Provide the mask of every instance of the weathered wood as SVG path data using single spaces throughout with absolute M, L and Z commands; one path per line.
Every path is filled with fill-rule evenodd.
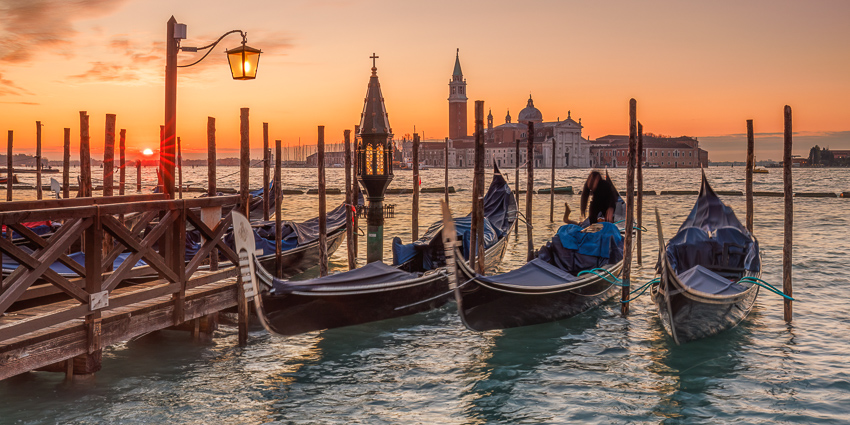
M 269 215 L 270 207 L 269 200 L 270 162 L 270 158 L 268 128 L 268 123 L 263 122 L 263 207 L 263 218 L 265 221 L 269 221 Z
M 472 270 L 477 270 L 476 265 L 478 259 L 477 252 L 478 226 L 479 226 L 477 210 L 479 206 L 477 199 L 478 195 L 478 175 L 479 171 L 478 154 L 478 121 L 483 119 L 483 111 L 481 111 L 481 116 L 479 116 L 477 101 L 474 111 L 475 124 L 473 164 L 473 172 L 471 208 L 470 238 L 469 253 L 468 261 Z
M 62 197 L 67 199 L 70 195 L 70 177 L 69 173 L 70 169 L 70 147 L 71 139 L 70 141 L 71 129 L 69 128 L 64 128 L 64 134 L 63 143 L 64 147 L 63 154 L 62 189 Z
M 42 125 L 40 121 L 36 121 L 36 153 L 35 157 L 36 161 L 36 196 L 39 201 L 43 198 L 42 183 Z
M 7 161 L 7 180 L 6 201 L 9 202 L 13 200 L 13 135 L 13 131 L 9 129 L 8 134 Z
M 754 143 L 753 120 L 751 119 L 746 121 L 747 129 L 747 159 L 745 175 L 746 213 L 746 227 L 751 234 L 753 233 L 754 217 L 753 188 L 754 151 Z
M 643 171 L 642 171 L 645 159 L 643 144 L 643 126 L 639 121 L 638 124 L 637 155 L 636 174 L 637 183 L 636 206 L 636 220 L 638 229 L 643 229 L 642 222 L 642 217 L 643 197 L 644 193 L 643 188 Z M 637 262 L 638 265 L 642 265 L 642 231 L 638 231 L 636 234 Z
M 90 150 L 89 121 L 89 117 L 85 111 L 80 111 L 80 185 L 78 197 L 92 197 L 92 192 Z
M 249 170 L 250 163 L 249 142 L 249 108 L 241 108 L 240 119 L 240 186 L 241 208 L 243 213 L 246 217 L 250 217 Z M 247 345 L 247 339 L 249 316 L 248 301 L 245 296 L 244 291 L 238 289 L 238 342 L 239 346 L 243 346 Z M 238 284 L 242 286 L 241 277 Z
M 324 126 L 318 126 L 317 156 L 319 196 L 318 205 L 319 229 L 319 264 L 320 276 L 328 276 L 327 232 L 326 190 L 325 171 L 325 162 Z
M 419 170 L 419 149 L 420 141 L 418 133 L 414 133 L 413 136 L 412 159 L 413 175 L 413 193 L 412 200 L 411 223 L 411 229 L 412 235 L 411 240 L 415 241 L 419 239 L 419 225 L 418 221 L 419 197 L 419 185 L 420 181 Z
M 475 176 L 477 184 L 476 202 L 477 206 L 476 213 L 476 219 L 478 223 L 477 234 L 477 250 L 478 259 L 477 263 L 479 273 L 483 275 L 486 267 L 485 254 L 484 227 L 484 204 L 483 200 L 485 192 L 485 181 L 484 176 L 485 170 L 485 162 L 484 111 L 484 101 L 475 101 L 476 126 L 475 141 L 476 143 L 475 156 L 476 165 L 478 170 Z
M 556 149 L 557 145 L 556 140 L 553 136 L 552 141 L 551 169 L 550 192 L 550 223 L 554 223 L 554 203 L 555 181 L 555 167 Z
M 515 143 L 515 197 L 518 197 L 520 193 L 519 187 L 520 181 L 520 166 L 521 168 L 520 159 L 521 158 L 520 151 L 520 139 L 516 139 Z M 515 235 L 518 239 L 519 224 L 515 228 Z
M 125 156 L 126 146 L 126 129 L 121 129 L 119 133 L 119 195 L 125 195 L 126 175 L 126 160 Z
M 623 267 L 621 278 L 623 283 L 621 294 L 621 312 L 624 316 L 628 314 L 629 308 L 632 250 L 633 246 L 634 220 L 634 180 L 637 152 L 637 133 L 636 100 L 630 98 L 629 105 L 629 143 L 628 154 L 627 173 L 625 233 Z
M 449 204 L 449 165 L 448 167 L 449 161 L 449 140 L 446 136 L 445 141 L 445 149 L 444 172 L 444 176 L 445 196 L 445 200 L 447 207 Z
M 177 136 L 177 158 L 178 180 L 178 195 L 179 199 L 183 199 L 183 190 L 182 157 L 182 147 L 181 138 Z
M 360 131 L 360 127 L 358 123 L 355 127 L 353 145 L 354 143 L 353 162 L 352 179 L 353 191 L 353 205 L 357 205 L 359 201 L 361 192 L 357 176 L 358 176 L 360 168 L 359 159 L 359 152 L 360 146 L 358 142 L 358 139 Z M 353 221 L 354 230 L 353 233 L 354 257 L 357 258 L 359 249 L 358 242 L 359 214 L 354 214 Z
M 345 157 L 344 161 L 345 173 L 345 192 L 346 214 L 346 233 L 347 257 L 349 270 L 356 269 L 356 258 L 353 235 L 357 231 L 354 228 L 352 221 L 353 216 L 352 207 L 355 203 L 353 196 L 352 178 L 351 174 L 352 168 L 350 130 L 344 130 L 344 153 Z
M 207 127 L 208 162 L 207 168 L 208 170 L 208 196 L 212 197 L 216 195 L 216 155 L 215 124 L 215 118 L 208 116 Z
M 142 169 L 141 160 L 137 160 L 136 163 L 136 192 L 141 194 L 142 190 Z
M 282 169 L 281 171 L 282 163 L 281 156 L 282 144 L 282 140 L 276 140 L 275 171 L 274 177 L 275 201 L 275 248 L 276 260 L 275 264 L 276 276 L 281 276 L 283 271 L 282 256 Z
M 103 196 L 113 196 L 114 180 L 114 162 L 115 140 L 116 118 L 116 114 L 106 114 L 105 125 L 104 151 L 103 164 Z
M 782 267 L 783 275 L 783 292 L 789 297 L 793 297 L 792 284 L 793 213 L 792 170 L 792 111 L 790 106 L 786 105 L 784 108 L 784 140 L 783 163 L 784 203 L 784 230 L 783 253 Z M 784 320 L 791 323 L 793 314 L 792 301 L 786 298 L 784 300 Z
M 526 200 L 526 210 L 525 219 L 528 221 L 527 226 L 527 261 L 533 260 L 536 256 L 535 248 L 533 240 L 532 215 L 533 210 L 532 205 L 533 184 L 534 156 L 534 148 L 533 144 L 534 138 L 534 123 L 530 120 L 527 125 L 528 126 L 527 149 L 527 177 Z

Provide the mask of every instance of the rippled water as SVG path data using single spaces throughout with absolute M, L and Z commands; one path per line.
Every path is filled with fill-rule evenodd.
M 103 369 L 91 381 L 64 382 L 62 374 L 30 373 L 0 381 L 0 423 L 584 423 L 846 423 L 850 414 L 850 379 L 846 367 L 850 322 L 847 311 L 848 199 L 796 198 L 795 203 L 794 265 L 794 322 L 783 322 L 781 299 L 763 290 L 751 315 L 737 328 L 712 338 L 678 346 L 665 334 L 648 296 L 633 301 L 629 317 L 621 317 L 616 299 L 580 316 L 560 322 L 510 330 L 478 333 L 464 329 L 451 303 L 438 310 L 399 319 L 281 339 L 254 327 L 247 348 L 237 348 L 235 328 L 222 326 L 211 344 L 193 343 L 187 333 L 166 331 L 104 349 Z M 696 196 L 645 196 L 644 266 L 636 269 L 635 283 L 652 279 L 657 246 L 654 208 L 660 210 L 665 237 L 671 237 L 692 206 Z M 781 287 L 783 198 L 756 197 L 755 231 L 763 251 L 764 279 Z M 850 190 L 850 169 L 795 170 L 795 192 L 839 192 Z M 650 170 L 645 170 L 646 190 L 699 190 L 699 170 Z M 396 204 L 397 217 L 388 220 L 385 235 L 410 240 L 410 195 L 389 196 L 386 202 Z M 549 222 L 549 194 L 535 195 L 534 234 L 537 246 L 549 239 L 560 224 Z M 743 190 L 743 168 L 713 167 L 706 171 L 715 190 Z M 284 217 L 303 220 L 316 214 L 316 195 L 287 196 Z M 526 251 L 524 227 L 511 241 L 501 269 L 508 270 L 523 263 Z M 438 218 L 440 194 L 421 195 L 420 233 Z M 315 170 L 284 170 L 286 187 L 315 188 Z M 781 170 L 771 169 L 769 174 L 755 174 L 755 191 L 782 191 Z M 556 185 L 580 186 L 588 170 L 558 170 Z M 451 195 L 451 206 L 457 215 L 469 211 L 469 190 Z M 467 189 L 472 170 L 451 170 L 450 185 Z M 422 171 L 423 187 L 442 186 L 442 170 Z M 555 221 L 561 217 L 565 200 L 577 211 L 578 196 L 556 195 Z M 206 169 L 186 169 L 186 181 L 203 187 Z M 744 220 L 744 197 L 721 196 Z M 392 187 L 410 187 L 412 173 L 397 171 Z M 333 270 L 345 268 L 345 245 L 330 258 Z M 328 187 L 342 187 L 343 170 L 329 169 Z M 625 170 L 610 170 L 616 186 L 625 190 Z M 537 170 L 536 186 L 548 187 L 549 170 Z M 252 187 L 260 187 L 262 169 L 252 169 Z M 220 186 L 237 187 L 233 176 L 220 179 Z M 343 196 L 330 196 L 329 207 L 341 201 Z M 219 167 L 221 177 L 236 170 Z M 387 239 L 385 258 L 391 258 Z M 361 256 L 366 242 L 361 238 Z

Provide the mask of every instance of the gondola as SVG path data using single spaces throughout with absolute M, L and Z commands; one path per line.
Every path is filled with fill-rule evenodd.
M 758 241 L 738 220 L 731 208 L 723 204 L 709 184 L 703 172 L 700 193 L 692 210 L 674 237 L 664 245 L 660 222 L 658 218 L 660 256 L 658 267 L 658 282 L 651 286 L 651 296 L 656 306 L 663 326 L 677 344 L 708 337 L 735 326 L 743 320 L 751 310 L 758 294 L 759 287 L 753 280 L 759 278 L 761 271 Z
M 253 280 L 257 283 L 255 301 L 259 315 L 265 327 L 272 333 L 280 335 L 293 335 L 312 331 L 359 324 L 409 315 L 437 308 L 451 299 L 452 292 L 448 287 L 447 272 L 440 233 L 441 223 L 438 228 L 433 227 L 411 247 L 394 247 L 399 254 L 399 248 L 410 248 L 409 256 L 392 266 L 381 262 L 373 262 L 354 270 L 303 281 L 286 281 L 273 278 L 259 266 L 256 257 L 251 261 Z M 503 177 L 496 171 L 485 199 L 484 215 L 494 236 L 486 242 L 485 264 L 497 264 L 504 255 L 509 233 L 516 221 L 516 201 Z M 240 251 L 254 252 L 254 242 L 238 228 L 245 225 L 244 217 L 234 214 L 236 247 Z M 470 220 L 468 216 L 457 220 L 462 224 Z
M 537 257 L 515 270 L 491 276 L 483 276 L 476 273 L 464 262 L 455 262 L 453 288 L 459 314 L 465 326 L 471 330 L 482 331 L 526 326 L 556 321 L 574 316 L 602 303 L 616 294 L 619 290 L 618 279 L 623 267 L 623 245 L 622 229 L 613 223 L 599 223 L 592 225 L 586 222 L 582 225 L 568 224 L 560 227 L 555 236 L 538 251 Z M 615 211 L 615 218 L 621 218 L 623 209 L 619 204 Z M 448 235 L 452 234 L 451 224 L 447 222 Z M 444 217 L 449 213 L 444 209 Z

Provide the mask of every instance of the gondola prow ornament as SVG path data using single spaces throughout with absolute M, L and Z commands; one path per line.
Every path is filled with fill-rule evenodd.
M 378 79 L 375 61 L 378 57 L 374 54 L 370 57 L 373 61 L 372 73 L 369 82 L 360 125 L 360 143 L 357 148 L 359 159 L 357 173 L 357 177 L 366 192 L 369 205 L 367 213 L 367 262 L 382 261 L 383 257 L 383 202 L 386 189 L 393 178 L 392 169 L 392 134 Z

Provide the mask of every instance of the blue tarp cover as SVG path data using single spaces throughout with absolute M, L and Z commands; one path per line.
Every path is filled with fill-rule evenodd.
M 52 264 L 49 268 L 61 275 L 68 275 L 77 276 L 77 273 L 72 270 L 64 264 L 57 261 Z M 3 270 L 14 270 L 20 265 L 7 256 L 4 256 L 4 260 L 2 264 Z M 85 264 L 85 254 L 81 252 L 76 252 L 68 255 L 71 259 L 84 266 Z M 121 253 L 113 263 L 113 270 L 117 269 L 125 260 L 129 257 L 130 253 Z M 139 260 L 134 267 L 138 267 L 146 265 L 145 261 Z M 21 247 L 22 250 L 32 254 L 32 250 L 25 247 Z
M 278 279 L 274 280 L 271 295 L 279 295 L 286 294 L 296 291 L 305 292 L 319 288 L 352 289 L 362 285 L 370 285 L 408 280 L 419 277 L 418 273 L 409 273 L 377 261 L 353 270 L 322 277 L 301 281 L 286 281 Z
M 743 292 L 746 288 L 700 265 L 697 265 L 683 272 L 678 275 L 679 279 L 684 285 L 701 292 L 717 295 L 732 295 Z
M 758 271 L 760 267 L 758 242 L 737 219 L 733 211 L 719 199 L 703 174 L 700 193 L 695 205 L 675 236 L 667 242 L 666 253 L 668 263 L 673 270 L 680 274 L 697 266 L 720 269 Z
M 478 279 L 485 282 L 496 283 L 502 283 L 520 286 L 552 286 L 578 280 L 575 276 L 551 264 L 540 258 L 536 258 L 518 269 L 502 274 L 491 276 L 479 276 Z

